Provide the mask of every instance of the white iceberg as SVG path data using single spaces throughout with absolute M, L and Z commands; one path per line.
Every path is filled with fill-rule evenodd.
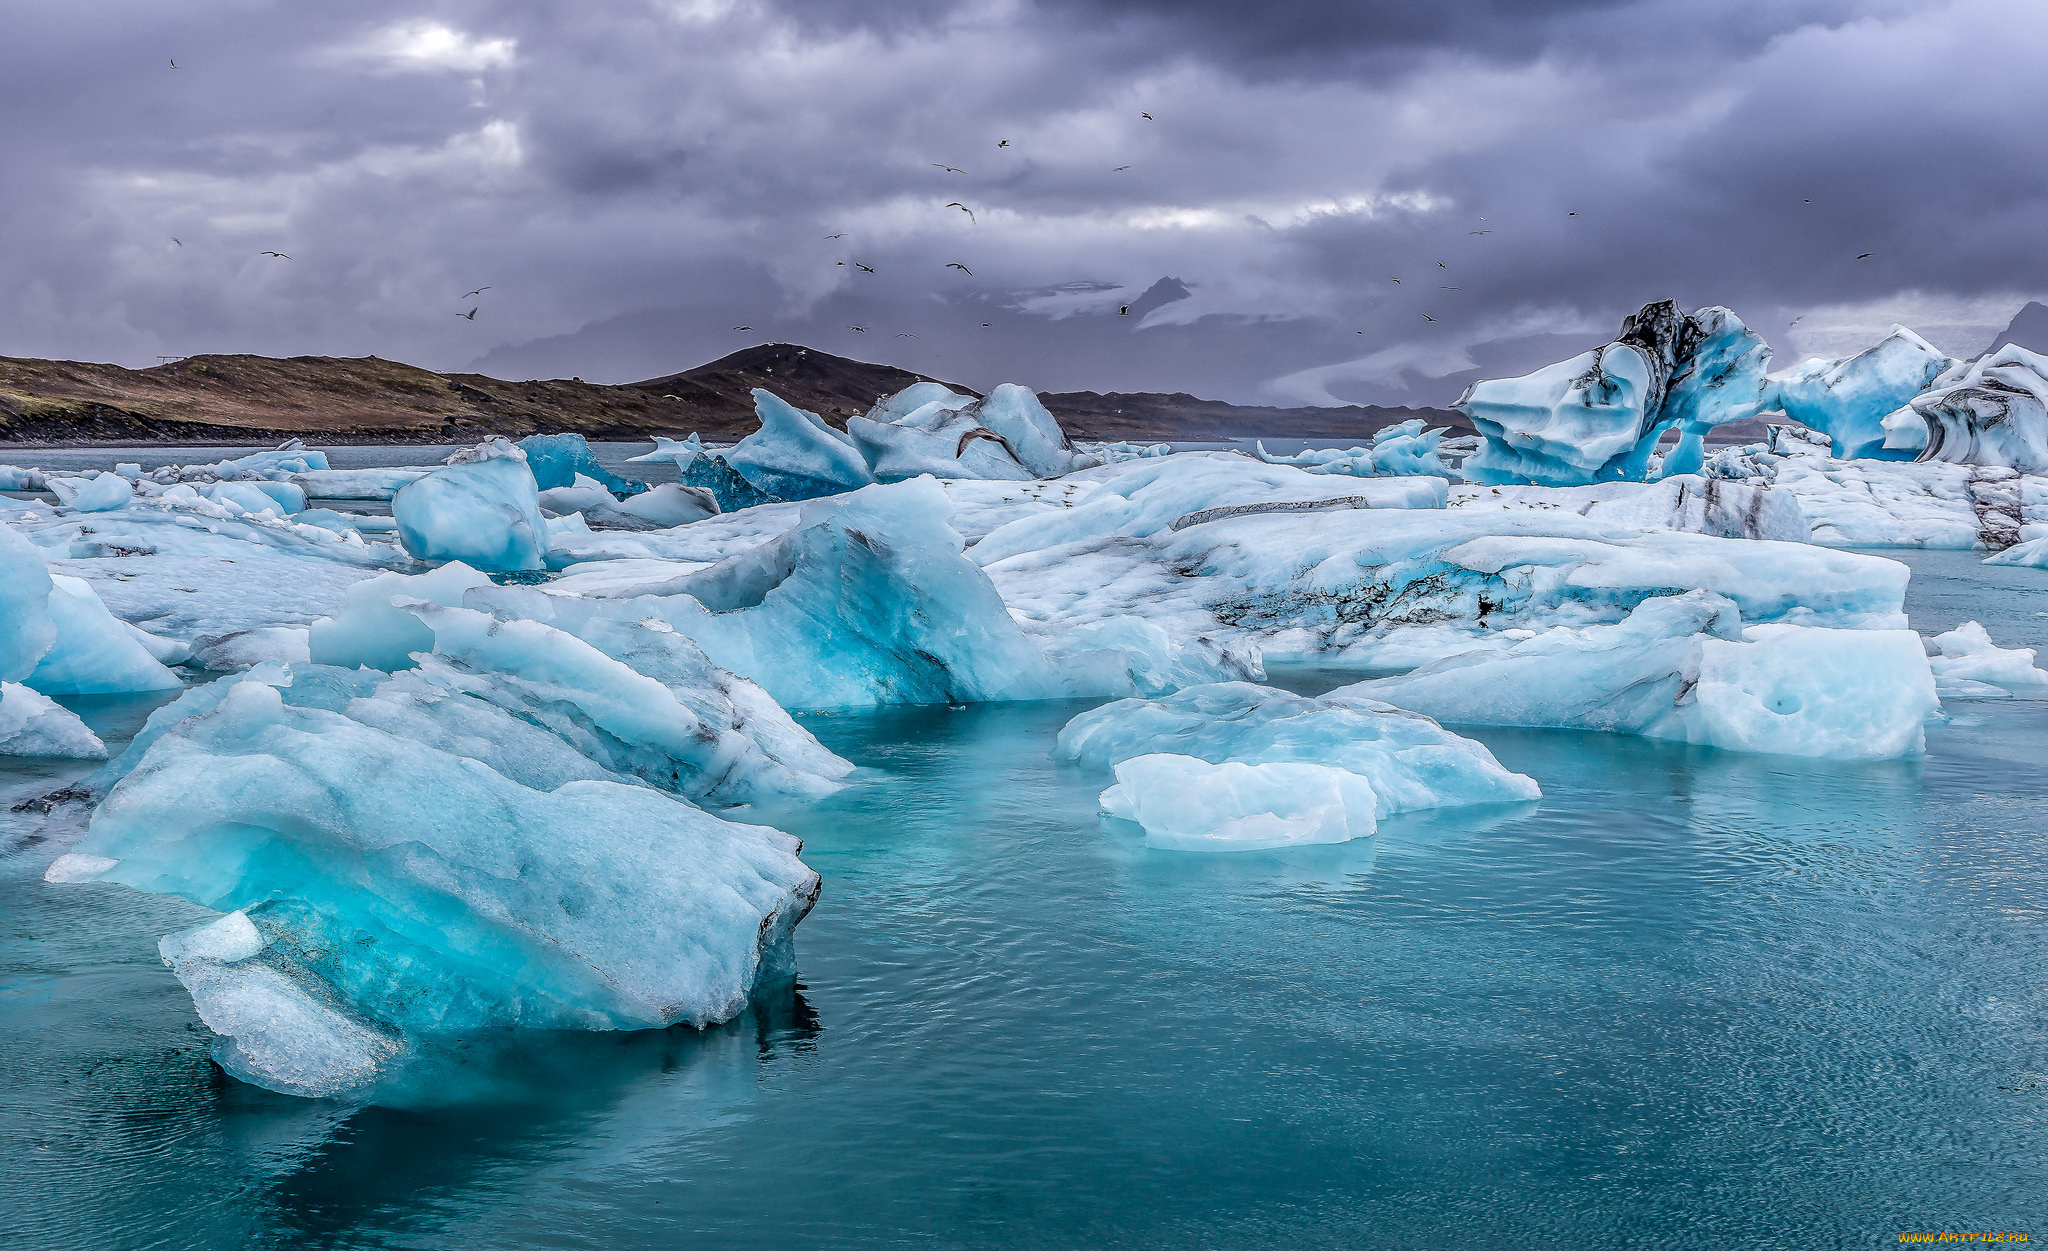
M 1914 438 L 1909 423 L 1890 426 L 1888 443 L 1917 448 L 1920 461 L 2008 467 L 2030 474 L 2048 473 L 2048 358 L 2010 344 L 1941 376 L 1925 393 L 1913 397 L 1906 408 L 1922 425 Z
M 1930 667 L 1935 676 L 1942 699 L 2023 697 L 2037 699 L 2048 698 L 2048 672 L 2036 667 L 2034 648 L 1998 648 L 1982 625 L 1970 620 L 1951 630 L 1927 640 Z
M 107 755 L 106 746 L 78 716 L 34 690 L 14 682 L 0 682 L 0 756 L 57 757 L 80 759 L 104 759 Z
M 715 454 L 706 459 L 720 459 L 757 491 L 771 500 L 804 500 L 851 491 L 876 479 L 851 439 L 813 413 L 796 408 L 764 389 L 756 388 L 752 392 L 760 428 L 719 457 Z
M 1443 807 L 1520 802 L 1541 797 L 1534 780 L 1506 770 L 1485 746 L 1446 730 L 1429 717 L 1368 698 L 1313 698 L 1243 682 L 1196 685 L 1164 698 L 1119 700 L 1075 717 L 1061 732 L 1053 755 L 1105 770 L 1138 756 L 1164 752 L 1220 764 L 1230 760 L 1246 764 L 1313 763 L 1338 767 L 1367 780 L 1377 798 L 1376 816 Z
M 433 561 L 461 561 L 477 569 L 495 572 L 544 569 L 547 528 L 539 512 L 538 489 L 522 452 L 504 439 L 494 436 L 459 460 L 433 472 L 398 491 L 391 504 L 402 546 L 415 558 Z
M 56 626 L 48 610 L 52 584 L 42 553 L 8 523 L 0 521 L 0 681 L 20 681 L 29 675 L 56 639 Z
M 1773 379 L 1764 407 L 1782 410 L 1789 418 L 1830 438 L 1835 457 L 1843 459 L 1883 456 L 1886 441 L 1885 418 L 1924 390 L 1956 362 L 1905 327 L 1894 324 L 1884 340 L 1860 353 L 1836 360 L 1814 360 Z
M 1369 697 L 1428 714 L 1449 724 L 1547 726 L 1634 734 L 1732 750 L 1849 760 L 1889 759 L 1924 749 L 1924 721 L 1938 710 L 1934 680 L 1918 636 L 1907 630 L 1850 630 L 1783 625 L 1742 626 L 1736 605 L 1724 596 L 1693 592 L 1646 600 L 1618 625 L 1555 628 L 1501 650 L 1475 651 L 1430 663 L 1406 675 L 1369 680 L 1332 692 L 1332 697 Z
M 1215 764 L 1180 754 L 1145 754 L 1117 764 L 1115 784 L 1099 798 L 1107 814 L 1142 825 L 1147 845 L 1179 851 L 1251 851 L 1343 842 L 1370 836 L 1376 832 L 1376 796 L 1368 780 L 1342 769 L 1309 763 Z
M 47 609 L 55 628 L 55 640 L 24 681 L 46 695 L 98 695 L 176 689 L 183 683 L 155 654 L 164 641 L 156 639 L 112 616 L 88 582 L 62 574 L 51 575 Z M 161 648 L 169 655 L 175 655 L 174 645 Z

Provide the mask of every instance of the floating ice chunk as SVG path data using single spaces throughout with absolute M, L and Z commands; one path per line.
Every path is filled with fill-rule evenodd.
M 2012 565 L 2039 568 L 2048 568 L 2048 536 L 2023 542 L 1987 557 L 1983 563 L 1989 564 Z
M 209 671 L 240 671 L 268 661 L 290 664 L 305 664 L 311 662 L 308 627 L 296 626 L 273 626 L 201 637 L 193 641 L 192 659 Z
M 818 876 L 796 859 L 799 842 L 775 830 L 727 822 L 647 787 L 573 780 L 548 793 L 521 786 L 476 760 L 458 757 L 322 709 L 289 707 L 262 681 L 235 681 L 212 712 L 171 723 L 99 808 L 77 853 L 115 861 L 100 877 L 227 911 L 244 910 L 271 952 L 316 976 L 357 1016 L 409 1035 L 494 1026 L 611 1029 L 710 1024 L 736 1015 L 756 986 L 792 974 L 791 932 L 817 898 Z M 325 1045 L 294 1030 L 292 1046 Z
M 776 795 L 818 796 L 833 791 L 852 766 L 827 750 L 756 685 L 715 667 L 696 644 L 662 624 L 594 618 L 583 627 L 590 641 L 532 620 L 499 621 L 482 612 L 417 604 L 412 609 L 434 634 L 434 659 L 427 664 L 428 676 L 443 686 L 482 698 L 550 731 L 618 773 L 638 775 L 666 789 L 723 803 L 745 803 Z
M 1662 431 L 1677 423 L 1696 434 L 1712 426 L 1752 415 L 1767 394 L 1765 373 L 1770 349 L 1727 308 L 1709 307 L 1687 316 L 1671 300 L 1650 304 L 1625 320 L 1616 341 L 1520 378 L 1487 380 L 1472 384 L 1456 406 L 1470 417 L 1485 441 L 1462 468 L 1469 480 L 1489 484 L 1571 485 L 1611 479 L 1640 480 Z
M 797 409 L 766 390 L 755 387 L 752 393 L 761 428 L 738 443 L 721 459 L 765 497 L 781 500 L 804 500 L 846 492 L 876 481 L 866 462 L 847 435 L 830 427 L 816 414 Z M 721 507 L 731 510 L 721 494 Z
M 1882 457 L 1886 442 L 1885 419 L 1957 363 L 1906 327 L 1894 324 L 1886 338 L 1864 352 L 1836 360 L 1813 360 L 1773 379 L 1764 406 L 1779 408 L 1794 421 L 1827 435 L 1838 458 Z
M 326 453 L 306 448 L 303 441 L 295 438 L 287 441 L 274 450 L 260 452 L 201 468 L 222 479 L 251 479 L 282 480 L 296 474 L 330 471 L 330 465 Z
M 1376 830 L 1376 798 L 1371 784 L 1359 775 L 1330 766 L 1301 763 L 1245 764 L 1234 762 L 1214 764 L 1188 756 L 1161 753 L 1134 757 L 1115 766 L 1117 784 L 1102 793 L 1100 801 L 1109 815 L 1141 824 L 1149 846 L 1182 851 L 1251 851 L 1340 842 L 1371 836 Z
M 925 473 L 951 479 L 1028 480 L 1036 476 L 1018 460 L 1003 437 L 979 423 L 978 402 L 952 407 L 935 400 L 889 423 L 858 417 L 848 419 L 847 433 L 872 467 L 878 481 L 899 482 Z
M 107 754 L 104 744 L 76 715 L 36 691 L 12 682 L 0 682 L 0 756 L 57 757 L 84 759 L 104 759 Z
M 656 448 L 650 452 L 627 458 L 627 463 L 650 463 L 666 461 L 674 464 L 679 472 L 687 468 L 689 464 L 706 450 L 699 435 L 693 432 L 685 441 L 653 435 Z
M 572 432 L 547 435 L 531 435 L 519 441 L 518 446 L 526 454 L 528 466 L 540 490 L 572 487 L 579 478 L 587 478 L 595 485 L 614 496 L 629 496 L 647 490 L 647 483 L 620 477 L 603 468 L 592 453 L 584 436 Z
M 113 473 L 101 473 L 89 479 L 57 479 L 52 481 L 70 484 L 80 484 L 64 503 L 74 511 L 84 513 L 106 512 L 127 507 L 134 499 L 134 490 L 127 478 Z
M 2048 473 L 2048 358 L 2011 344 L 1937 379 L 1926 393 L 1914 397 L 1908 407 L 1923 423 L 1918 460 L 2010 467 L 2032 474 Z M 1898 443 L 1908 445 L 1915 441 L 1901 437 Z
M 1360 477 L 1395 476 L 1449 476 L 1451 472 L 1438 454 L 1443 429 L 1426 430 L 1418 418 L 1376 431 L 1371 447 L 1308 449 L 1294 455 L 1279 455 L 1268 452 L 1261 441 L 1255 444 L 1257 458 L 1266 463 L 1291 465 L 1313 473 L 1338 474 Z
M 1974 697 L 1971 687 L 1981 684 L 1998 689 L 1999 693 L 2032 698 L 2048 698 L 2048 672 L 2034 666 L 2034 648 L 1998 648 L 1980 623 L 1969 621 L 1948 632 L 1927 640 L 1929 663 L 1944 699 Z
M 643 493 L 617 503 L 613 510 L 657 527 L 665 528 L 687 524 L 718 515 L 719 507 L 716 498 L 710 491 L 677 483 L 665 483 L 653 487 Z
M 1159 700 L 1125 699 L 1079 715 L 1062 730 L 1053 754 L 1102 769 L 1139 756 L 1167 752 L 1217 763 L 1232 761 L 1252 764 L 1315 763 L 1341 768 L 1368 780 L 1377 799 L 1377 815 L 1450 806 L 1520 802 L 1541 797 L 1534 780 L 1506 770 L 1485 746 L 1446 730 L 1426 716 L 1367 698 L 1310 698 L 1244 682 L 1196 685 Z
M 1693 592 L 1646 600 L 1618 625 L 1552 629 L 1502 651 L 1475 652 L 1434 662 L 1406 675 L 1361 682 L 1332 693 L 1332 698 L 1370 697 L 1426 713 L 1448 723 L 1548 726 L 1627 733 L 1742 751 L 1854 760 L 1893 758 L 1923 749 L 1923 721 L 1937 709 L 1932 675 L 1916 635 L 1904 630 L 1844 630 L 1782 625 L 1741 626 L 1736 606 L 1723 596 Z
M 112 616 L 88 582 L 65 575 L 50 575 L 51 588 L 46 607 L 55 628 L 55 640 L 25 681 L 45 695 L 111 694 L 175 689 L 183 684 L 137 636 L 140 632 Z
M 52 585 L 45 561 L 40 551 L 6 522 L 0 522 L 0 681 L 19 681 L 28 677 L 56 639 L 56 628 L 48 608 Z
M 971 556 L 984 567 L 1019 553 L 1114 537 L 1140 538 L 1263 513 L 1320 513 L 1372 508 L 1443 508 L 1449 484 L 1438 478 L 1352 479 L 1312 473 L 1287 465 L 1267 465 L 1230 453 L 1201 453 L 1143 461 L 1091 491 L 1073 508 L 1026 517 L 996 528 L 975 545 Z
M 416 558 L 437 561 L 461 561 L 477 569 L 492 571 L 543 570 L 547 529 L 539 511 L 538 490 L 520 449 L 495 436 L 476 449 L 471 459 L 444 466 L 399 491 L 392 502 L 403 549 Z
M 428 475 L 432 470 L 426 468 L 392 467 L 354 470 L 320 470 L 294 474 L 289 480 L 302 488 L 309 497 L 356 500 L 386 500 L 394 498 L 398 491 Z
M 279 957 L 263 958 L 265 941 L 245 912 L 236 911 L 194 929 L 166 937 L 159 943 L 160 956 L 191 995 L 201 1020 L 217 1035 L 213 1056 L 225 1071 L 247 1082 L 289 1094 L 315 1098 L 342 1094 L 373 1082 L 404 1049 L 401 1038 L 346 1010 L 331 990 L 295 962 Z
M 124 478 L 132 482 L 138 480 L 143 476 L 141 466 L 137 463 L 130 463 L 124 462 L 115 464 L 114 472 Z
M 0 490 L 19 491 L 37 491 L 49 489 L 48 480 L 40 469 L 0 465 Z
M 609 508 L 618 502 L 612 492 L 597 481 L 579 473 L 571 484 L 540 490 L 538 503 L 546 512 L 558 515 Z
M 198 489 L 204 498 L 227 507 L 231 514 L 240 514 L 281 516 L 291 510 L 261 487 L 291 484 L 279 484 L 233 481 L 221 481 L 206 484 Z M 303 508 L 303 492 L 299 501 Z
M 344 608 L 336 617 L 320 619 L 311 624 L 308 643 L 311 662 L 348 668 L 363 666 L 392 672 L 413 666 L 412 653 L 432 650 L 434 635 L 415 613 L 395 607 L 392 600 L 399 598 L 460 607 L 466 590 L 492 585 L 488 577 L 457 560 L 425 574 L 410 576 L 393 572 L 376 575 L 349 588 Z

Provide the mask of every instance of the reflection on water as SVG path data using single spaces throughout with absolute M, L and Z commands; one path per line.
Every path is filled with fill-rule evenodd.
M 1542 781 L 1543 800 L 1507 809 L 1398 817 L 1358 844 L 1215 857 L 1154 851 L 1096 810 L 1109 775 L 1050 760 L 1052 738 L 1083 703 L 805 715 L 804 723 L 860 768 L 850 789 L 822 803 L 741 812 L 800 834 L 826 891 L 796 938 L 802 982 L 709 1032 L 477 1035 L 424 1058 L 372 1108 L 288 1099 L 224 1079 L 207 1059 L 207 1037 L 153 945 L 197 910 L 114 887 L 41 884 L 63 835 L 7 848 L 29 814 L 0 815 L 0 1064 L 14 1081 L 0 1109 L 0 1240 L 29 1246 L 619 1246 L 717 1240 L 796 1244 L 1619 1246 L 1861 1245 L 1916 1228 L 2041 1229 L 2048 1204 L 2048 703 L 1961 705 L 1919 761 L 1831 765 L 1560 731 L 1477 731 L 1507 765 Z M 9 765 L 0 790 L 15 795 L 50 781 Z

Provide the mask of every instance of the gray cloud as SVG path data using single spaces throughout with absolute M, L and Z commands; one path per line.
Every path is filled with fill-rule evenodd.
M 135 3 L 72 18 L 45 6 L 9 5 L 0 57 L 0 158 L 11 192 L 0 204 L 0 352 L 146 362 L 202 350 L 384 355 L 442 367 L 622 380 L 668 372 L 765 338 L 796 339 L 981 385 L 1015 379 L 1050 389 L 1180 389 L 1247 402 L 1443 402 L 1477 372 L 1519 371 L 1608 334 L 1621 314 L 1654 297 L 1734 306 L 1789 356 L 1851 349 L 1900 319 L 1971 351 L 2024 301 L 2048 290 L 2048 169 L 2038 159 L 2048 15 L 2018 2 L 1572 0 L 1246 6 L 1157 0 L 538 3 L 360 4 L 341 11 L 200 0 L 172 12 Z M 1189 298 L 1126 317 L 1115 311 L 1167 275 L 1187 283 Z M 489 284 L 477 321 L 457 320 L 462 291 Z

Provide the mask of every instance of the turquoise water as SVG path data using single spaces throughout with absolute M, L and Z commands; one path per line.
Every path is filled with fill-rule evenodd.
M 1474 732 L 1547 791 L 1542 803 L 1472 818 L 1391 821 L 1371 843 L 1219 858 L 1157 852 L 1095 816 L 1102 776 L 1049 760 L 1051 737 L 1079 704 L 806 717 L 827 744 L 865 767 L 854 787 L 822 806 L 755 814 L 802 835 L 826 894 L 798 934 L 801 986 L 714 1032 L 486 1038 L 430 1066 L 409 1106 L 354 1109 L 275 1096 L 220 1076 L 183 992 L 155 958 L 155 941 L 194 910 L 114 887 L 42 885 L 54 842 L 25 842 L 27 815 L 0 816 L 0 1238 L 22 1246 L 671 1246 L 706 1237 L 757 1245 L 960 1245 L 1676 1247 L 1894 1245 L 1902 1229 L 2048 1230 L 2048 703 L 1957 704 L 1922 761 L 1824 765 L 1564 732 Z M 2048 644 L 2048 572 L 1983 568 L 1970 554 L 1915 554 L 1914 624 L 1932 630 L 1975 616 L 2003 643 Z M 114 733 L 147 708 L 105 703 L 84 711 Z M 7 802 L 67 776 L 0 774 Z

